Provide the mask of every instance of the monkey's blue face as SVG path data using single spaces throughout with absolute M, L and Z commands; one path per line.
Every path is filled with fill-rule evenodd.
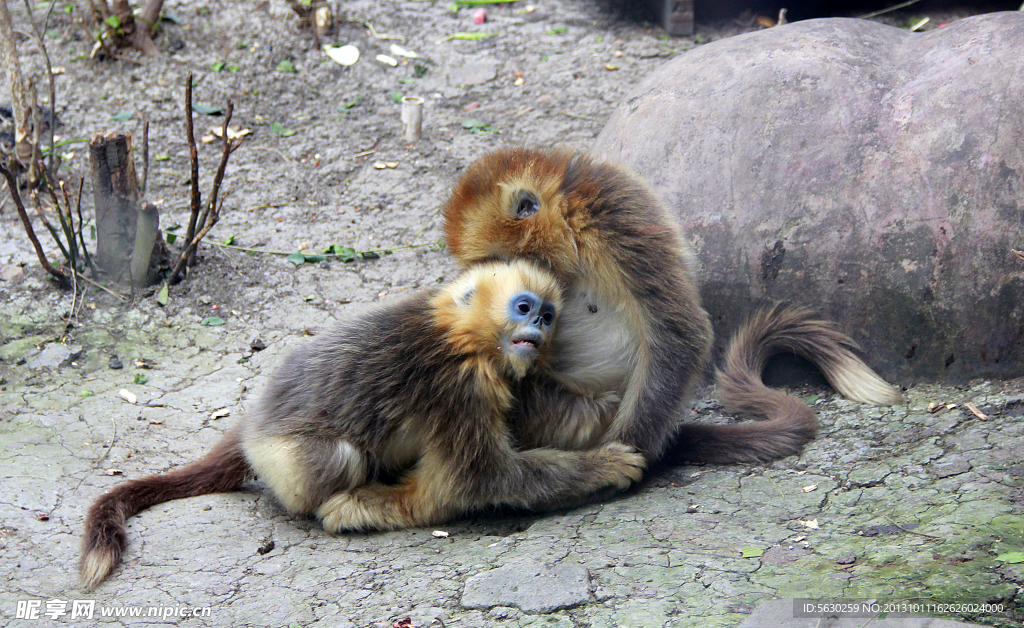
M 510 332 L 506 336 L 507 347 L 512 352 L 522 357 L 532 357 L 547 340 L 555 320 L 556 308 L 551 302 L 545 301 L 531 292 L 521 292 L 510 299 L 508 305 L 508 319 L 512 323 Z

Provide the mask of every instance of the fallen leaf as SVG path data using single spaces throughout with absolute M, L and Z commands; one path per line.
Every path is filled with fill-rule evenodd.
M 109 476 L 122 475 L 123 471 L 120 469 L 114 468 L 110 468 L 105 471 L 105 474 Z
M 748 547 L 741 550 L 741 558 L 759 558 L 764 555 L 764 550 L 758 548 L 752 547 Z
M 997 560 L 1012 564 L 1019 564 L 1024 563 L 1024 552 L 1018 551 L 1014 551 L 1001 554 L 996 557 Z
M 451 40 L 457 40 L 480 41 L 486 38 L 493 36 L 493 33 L 485 32 L 458 32 L 447 36 L 438 43 Z
M 813 492 L 814 491 L 818 488 L 818 484 L 813 484 L 811 485 L 803 486 L 802 491 L 805 493 Z
M 393 55 L 407 58 L 416 59 L 420 56 L 415 52 L 402 47 L 395 44 L 390 44 L 389 50 Z
M 346 67 L 354 64 L 359 60 L 360 52 L 356 46 L 350 44 L 342 46 L 333 46 L 325 45 L 323 48 L 327 56 L 339 64 Z
M 137 404 L 137 396 L 128 390 L 123 389 L 119 391 L 119 396 L 131 404 Z
M 978 409 L 973 403 L 969 402 L 964 405 L 974 416 L 981 420 L 987 420 L 989 417 Z
M 222 408 L 215 411 L 210 415 L 210 420 L 216 420 L 230 415 L 230 410 L 226 408 Z
M 805 520 L 801 520 L 797 519 L 796 521 L 800 524 L 807 528 L 812 529 L 819 529 L 819 525 L 817 519 Z
M 378 61 L 384 64 L 388 65 L 395 68 L 398 64 L 397 60 L 392 57 L 383 54 L 379 54 L 374 58 Z
M 436 538 L 448 538 L 450 534 L 446 531 L 436 530 L 432 532 L 432 536 Z

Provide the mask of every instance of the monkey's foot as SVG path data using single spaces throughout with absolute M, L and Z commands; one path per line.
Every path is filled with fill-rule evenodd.
M 609 486 L 613 486 L 623 491 L 642 478 L 646 463 L 645 458 L 632 447 L 618 442 L 612 442 L 596 450 L 595 454 L 603 465 L 603 478 Z

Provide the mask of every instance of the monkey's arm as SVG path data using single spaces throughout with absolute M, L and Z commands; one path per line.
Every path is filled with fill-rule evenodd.
M 586 451 L 567 451 L 545 448 L 515 450 L 501 420 L 489 417 L 474 429 L 465 429 L 456 434 L 440 434 L 431 439 L 420 462 L 395 485 L 373 483 L 334 494 L 316 512 L 328 532 L 355 529 L 393 529 L 441 522 L 468 511 L 502 505 L 537 510 L 544 510 L 579 503 L 603 489 L 612 488 L 622 490 L 641 478 L 645 463 L 644 458 L 625 445 L 614 443 Z
M 633 264 L 630 281 L 635 299 L 633 315 L 640 332 L 636 365 L 628 380 L 621 404 L 609 430 L 605 435 L 604 442 L 618 441 L 631 445 L 644 454 L 649 463 L 661 457 L 676 431 L 680 414 L 697 378 L 702 372 L 709 353 L 712 335 L 710 321 L 701 306 L 695 283 L 687 277 L 688 267 L 686 259 L 676 255 L 666 255 L 656 270 L 649 255 L 638 255 Z
M 522 384 L 516 394 L 516 403 L 509 419 L 510 427 L 519 447 L 525 449 L 544 447 L 568 450 L 581 450 L 595 447 L 609 427 L 619 405 L 620 397 L 615 391 L 596 394 L 577 394 L 568 390 L 550 377 L 542 376 Z

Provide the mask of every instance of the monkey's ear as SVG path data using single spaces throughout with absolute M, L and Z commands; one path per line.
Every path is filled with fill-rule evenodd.
M 514 216 L 518 219 L 523 219 L 535 214 L 540 210 L 540 202 L 534 194 L 525 190 L 521 190 L 512 196 Z

